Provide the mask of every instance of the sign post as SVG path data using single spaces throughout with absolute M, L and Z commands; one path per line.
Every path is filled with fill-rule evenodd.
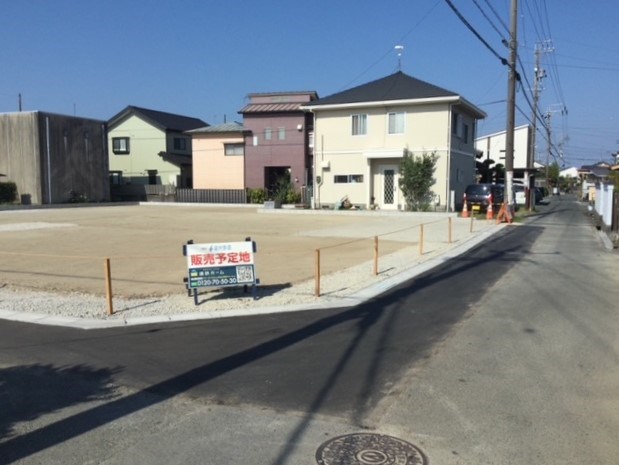
M 256 277 L 254 257 L 256 250 L 256 244 L 248 238 L 245 242 L 209 243 L 195 244 L 190 240 L 183 248 L 183 253 L 187 258 L 188 276 L 186 280 L 187 289 L 193 292 L 194 302 L 197 306 L 197 288 L 216 288 L 252 285 L 253 289 L 252 295 L 256 300 L 256 285 L 260 282 Z

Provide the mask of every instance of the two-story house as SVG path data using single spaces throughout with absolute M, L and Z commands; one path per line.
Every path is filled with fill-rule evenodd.
M 425 153 L 438 155 L 433 189 L 437 208 L 451 210 L 460 202 L 466 185 L 475 182 L 475 136 L 477 120 L 486 117 L 485 113 L 458 94 L 417 79 L 401 72 L 308 103 L 302 107 L 314 115 L 314 207 L 329 206 L 337 207 L 346 196 L 352 204 L 368 208 L 371 204 L 383 209 L 406 209 L 405 201 L 398 185 L 400 164 L 405 154 L 420 155 Z
M 308 185 L 312 177 L 312 164 L 311 139 L 313 118 L 300 107 L 317 99 L 317 92 L 309 91 L 301 92 L 252 93 L 246 106 L 238 112 L 243 115 L 243 125 L 246 131 L 245 138 L 245 187 L 250 188 L 264 188 L 272 192 L 282 178 L 290 181 L 296 190 Z
M 245 189 L 245 137 L 246 131 L 242 124 L 235 122 L 218 125 L 205 127 L 187 131 L 192 136 L 193 158 L 193 189 Z
M 192 187 L 192 153 L 191 136 L 184 132 L 209 125 L 200 119 L 132 106 L 128 106 L 108 121 L 108 144 L 110 177 L 113 185 L 134 184 L 147 184 L 170 185 L 181 187 Z

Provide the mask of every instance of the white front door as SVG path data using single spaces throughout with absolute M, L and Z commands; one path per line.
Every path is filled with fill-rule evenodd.
M 380 203 L 380 208 L 386 210 L 398 208 L 398 165 L 381 165 L 379 168 L 381 183 L 379 195 Z

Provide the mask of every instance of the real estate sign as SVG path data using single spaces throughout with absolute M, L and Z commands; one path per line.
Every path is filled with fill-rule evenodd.
M 186 244 L 186 251 L 188 270 L 188 280 L 187 284 L 189 289 L 195 289 L 201 287 L 221 287 L 251 285 L 257 284 L 254 259 L 255 249 L 255 243 L 251 241 L 238 242 L 201 244 Z

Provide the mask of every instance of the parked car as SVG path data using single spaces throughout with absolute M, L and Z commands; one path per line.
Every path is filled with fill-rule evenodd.
M 504 184 L 496 184 L 482 183 L 480 184 L 476 184 L 468 185 L 465 190 L 467 206 L 467 209 L 472 212 L 486 212 L 489 204 L 490 195 L 492 198 L 493 209 L 496 214 L 502 203 L 504 198 Z
M 515 203 L 518 205 L 525 205 L 526 203 L 525 187 L 521 184 L 515 184 L 514 183 L 513 188 Z

